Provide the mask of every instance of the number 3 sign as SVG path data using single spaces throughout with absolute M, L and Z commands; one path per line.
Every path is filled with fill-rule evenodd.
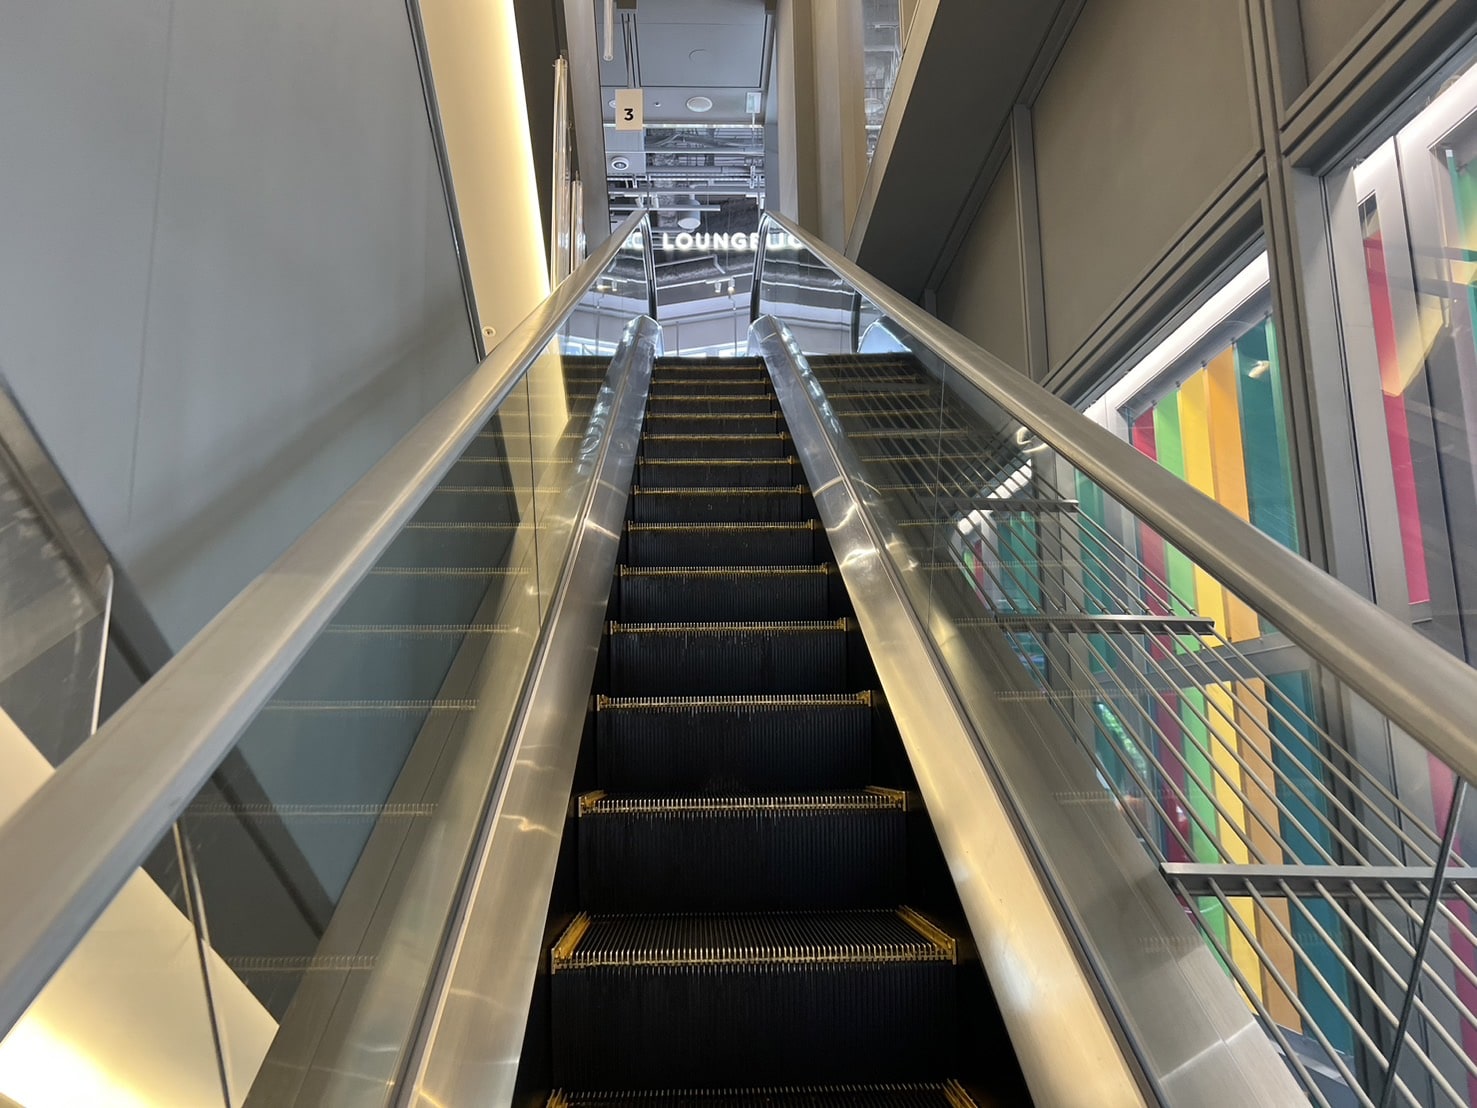
M 642 130 L 644 126 L 643 109 L 643 90 L 639 88 L 617 90 L 615 94 L 615 130 Z

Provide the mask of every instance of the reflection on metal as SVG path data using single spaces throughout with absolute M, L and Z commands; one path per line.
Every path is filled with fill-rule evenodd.
M 765 359 L 836 556 L 955 882 L 983 963 L 1011 1032 L 1013 1046 L 1038 1102 L 1087 1106 L 1147 1103 L 1137 1066 L 1125 1053 L 1063 921 L 1054 893 L 1036 866 L 1032 844 L 1023 837 L 998 780 L 981 755 L 980 740 L 919 623 L 920 613 L 903 567 L 883 552 L 899 549 L 900 538 L 886 529 L 886 518 L 875 495 L 854 481 L 858 469 L 842 434 L 825 411 L 823 392 L 795 353 L 783 327 L 763 319 L 751 330 L 751 342 Z
M 660 330 L 651 318 L 635 320 L 608 376 L 609 422 L 598 450 L 581 461 L 582 476 L 569 485 L 578 498 L 558 511 L 571 522 L 573 534 L 506 749 L 461 910 L 430 1007 L 420 1055 L 405 1085 L 407 1104 L 506 1103 L 511 1097 L 525 1033 L 529 999 L 542 953 L 549 899 L 619 545 L 619 538 L 638 447 L 652 363 L 660 348 Z
M 440 107 L 435 87 L 420 0 L 405 0 L 435 155 L 448 215 L 450 232 L 457 258 L 465 309 L 473 339 L 473 346 L 479 359 L 487 357 L 490 350 L 478 315 L 460 211 L 453 180 Z
M 11 903 L 26 907 L 0 916 L 0 1032 L 8 1029 L 207 778 L 343 602 L 499 407 L 644 217 L 635 215 L 570 279 L 523 321 L 478 368 L 114 716 L 0 830 L 0 883 Z

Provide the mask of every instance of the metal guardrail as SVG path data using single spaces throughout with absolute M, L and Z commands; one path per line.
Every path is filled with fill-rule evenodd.
M 1254 608 L 1347 685 L 1467 779 L 1477 778 L 1476 670 L 1173 475 L 992 354 L 962 336 L 787 219 L 767 212 L 764 220 L 798 238 L 807 249 L 957 371 L 961 377 L 1132 512 Z M 757 319 L 767 237 L 761 220 L 751 315 Z
M 1477 881 L 1456 840 L 1468 780 L 1477 766 L 1477 673 L 900 297 L 782 218 L 772 218 L 857 291 L 851 317 L 865 296 L 902 335 L 897 354 L 845 357 L 818 372 L 836 420 L 855 443 L 866 483 L 905 506 L 897 528 L 908 559 L 933 574 L 929 602 L 952 596 L 955 630 L 992 629 L 1005 637 L 1023 685 L 999 700 L 1046 710 L 1073 736 L 1097 776 L 1082 803 L 1111 803 L 1314 1104 L 1468 1105 L 1477 1092 Z M 1151 531 L 1211 585 L 1211 621 L 1174 585 L 1164 564 L 1151 570 L 1139 551 Z M 782 314 L 787 290 L 763 284 L 761 258 L 754 306 Z M 1088 918 L 1087 942 L 1115 931 L 1112 921 Z M 1459 774 L 1420 776 L 1433 753 Z
M 166 832 L 347 596 L 514 388 L 629 238 L 647 219 L 646 213 L 634 213 L 576 272 L 512 331 L 485 361 L 143 687 L 0 828 L 0 887 L 6 890 L 6 909 L 0 913 L 0 1035 L 16 1021 L 157 841 Z M 648 302 L 655 310 L 655 282 L 647 249 Z

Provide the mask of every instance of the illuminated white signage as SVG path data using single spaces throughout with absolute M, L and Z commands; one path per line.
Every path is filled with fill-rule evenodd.
M 727 251 L 748 252 L 757 250 L 760 237 L 760 232 L 708 233 L 682 232 L 674 235 L 669 232 L 663 231 L 655 233 L 654 249 L 668 252 L 708 252 Z M 771 251 L 780 249 L 797 250 L 801 248 L 801 242 L 795 237 L 783 232 L 769 232 L 766 249 Z

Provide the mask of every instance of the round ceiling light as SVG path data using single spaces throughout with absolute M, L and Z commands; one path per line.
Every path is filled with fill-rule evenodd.
M 704 113 L 709 111 L 713 108 L 714 104 L 711 98 L 700 95 L 696 95 L 686 100 L 686 107 L 691 111 L 697 113 Z
M 622 172 L 630 169 L 631 164 L 628 158 L 620 156 L 616 156 L 611 159 L 610 164 L 611 169 L 618 172 Z
M 701 219 L 696 215 L 686 215 L 679 218 L 677 222 L 678 226 L 688 231 L 692 231 L 701 226 Z

